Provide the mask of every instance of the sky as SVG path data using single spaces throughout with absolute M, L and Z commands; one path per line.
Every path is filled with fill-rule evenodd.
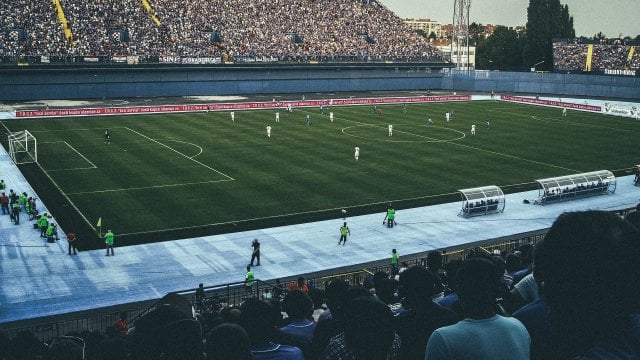
M 590 37 L 599 32 L 603 33 L 608 37 L 628 36 L 635 37 L 640 34 L 640 0 L 560 0 L 561 4 L 569 5 L 569 12 L 574 18 L 574 26 L 577 36 L 586 36 Z M 529 0 L 471 0 L 470 22 L 509 26 L 526 25 L 526 17 Z M 429 18 L 444 24 L 452 22 L 454 0 L 378 0 L 402 18 Z

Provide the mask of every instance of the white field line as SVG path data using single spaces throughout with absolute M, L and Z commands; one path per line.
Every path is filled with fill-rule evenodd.
M 233 179 L 223 179 L 219 180 L 215 180 L 197 182 L 183 183 L 172 184 L 162 185 L 155 185 L 139 187 L 135 187 L 114 189 L 90 191 L 74 192 L 68 193 L 68 195 L 96 194 L 101 193 L 115 192 L 135 190 L 172 187 L 186 186 L 193 185 L 222 182 L 233 181 Z
M 242 222 L 246 222 L 260 220 L 265 220 L 282 217 L 317 213 L 331 211 L 336 211 L 337 214 L 342 209 L 348 209 L 356 207 L 360 207 L 378 205 L 385 205 L 396 202 L 424 199 L 441 196 L 458 194 L 458 192 L 453 192 L 451 193 L 447 193 L 437 194 L 400 199 L 390 200 L 386 200 L 378 202 L 360 204 L 342 207 L 306 211 L 282 214 L 266 216 L 262 217 L 250 218 L 213 223 L 181 227 L 158 229 L 153 230 L 119 234 L 122 235 L 135 235 L 149 233 L 156 233 L 165 231 L 182 230 L 229 224 L 236 224 Z
M 157 141 L 168 141 L 182 143 L 186 144 L 191 145 L 199 149 L 199 152 L 196 154 L 192 156 L 187 156 L 192 159 L 198 156 L 203 153 L 203 149 L 202 147 L 190 142 L 183 141 L 171 139 L 161 139 Z
M 65 144 L 80 156 L 86 161 L 94 168 L 97 168 L 97 166 L 93 163 L 81 153 L 71 145 L 69 144 L 65 141 L 63 141 Z
M 75 204 L 69 197 L 55 181 L 50 175 L 40 164 L 41 163 L 36 163 L 51 182 L 65 198 L 73 208 L 90 227 L 91 228 L 95 230 L 93 231 L 97 231 L 96 227 L 94 227 L 94 226 L 79 209 Z
M 537 164 L 574 172 L 579 173 L 579 170 L 572 169 L 549 163 L 533 160 L 528 159 L 517 156 L 499 152 L 488 150 L 466 145 L 456 142 L 457 139 L 442 141 L 450 144 L 467 148 L 500 156 L 515 159 Z M 377 126 L 347 119 L 341 118 L 343 120 L 364 125 Z M 343 132 L 347 135 L 357 137 L 353 135 L 345 133 L 343 128 Z M 423 137 L 420 135 L 416 135 L 414 136 Z M 424 142 L 429 142 L 428 140 Z
M 185 158 L 189 159 L 197 164 L 202 166 L 227 178 L 230 180 L 236 180 L 230 176 L 223 173 L 211 167 L 180 152 L 174 149 L 169 146 L 162 143 L 143 134 L 127 127 L 124 128 L 148 140 L 158 144 L 176 153 Z
M 28 130 L 32 133 L 40 133 L 55 132 L 59 132 L 80 131 L 86 131 L 99 130 L 104 131 L 106 127 L 102 127 L 98 128 L 79 128 L 63 129 L 35 130 Z M 109 127 L 109 129 L 121 129 L 126 127 Z
M 63 143 L 68 147 L 70 148 L 92 166 L 90 167 L 66 168 L 64 169 L 48 169 L 46 170 L 50 172 L 63 171 L 86 170 L 91 169 L 97 169 L 97 166 L 93 163 L 76 149 L 71 145 L 65 141 L 53 141 L 51 142 L 40 142 L 40 144 L 50 144 Z

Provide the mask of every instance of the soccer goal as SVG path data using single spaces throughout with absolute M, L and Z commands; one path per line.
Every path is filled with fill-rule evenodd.
M 29 131 L 25 130 L 23 131 L 10 133 L 8 136 L 9 154 L 15 164 L 24 164 L 37 162 L 37 140 Z

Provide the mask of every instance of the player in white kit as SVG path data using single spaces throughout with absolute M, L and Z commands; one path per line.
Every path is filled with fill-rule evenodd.
M 268 138 L 272 137 L 271 136 L 271 131 L 272 127 L 269 125 L 265 127 L 267 128 L 266 129 Z
M 392 136 L 393 132 L 393 126 L 394 125 L 390 124 L 388 126 L 388 135 L 391 136 Z
M 232 122 L 235 122 L 235 112 L 231 111 L 233 112 L 230 112 L 230 115 Z
M 471 135 L 476 135 L 476 126 L 477 125 L 473 124 L 471 126 Z
M 275 122 L 278 123 L 279 123 L 280 117 L 280 116 L 279 112 L 276 112 L 275 115 Z
M 449 112 L 448 111 L 445 115 L 447 124 L 449 121 L 450 123 L 450 116 L 451 116 Z
M 330 122 L 334 122 L 334 116 L 333 112 L 330 112 L 329 114 Z
M 354 156 L 356 161 L 360 160 L 359 159 L 360 152 L 360 148 L 357 146 L 355 146 L 354 151 Z

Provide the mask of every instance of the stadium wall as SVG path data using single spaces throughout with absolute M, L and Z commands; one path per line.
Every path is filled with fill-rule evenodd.
M 486 71 L 458 72 L 442 72 L 442 65 L 427 64 L 298 65 L 260 65 L 168 66 L 104 67 L 89 66 L 73 68 L 69 66 L 53 67 L 0 69 L 0 101 L 21 101 L 51 99 L 71 99 L 221 95 L 291 93 L 379 91 L 440 89 L 454 91 L 568 95 L 591 97 L 640 99 L 640 78 L 620 76 Z
M 640 78 L 635 77 L 597 75 L 566 74 L 537 72 L 510 72 L 488 71 L 474 71 L 469 73 L 465 72 L 451 72 L 442 77 L 442 89 L 456 91 L 509 93 L 546 94 L 611 98 L 640 99 Z
M 303 66 L 281 65 L 240 65 L 163 67 L 159 66 L 137 67 L 64 67 L 52 68 L 44 67 L 0 70 L 0 101 L 21 101 L 51 99 L 71 99 L 187 96 L 327 92 L 387 91 L 414 89 L 437 89 L 441 87 L 442 76 L 441 72 L 442 66 L 386 64 L 370 65 L 307 65 Z

